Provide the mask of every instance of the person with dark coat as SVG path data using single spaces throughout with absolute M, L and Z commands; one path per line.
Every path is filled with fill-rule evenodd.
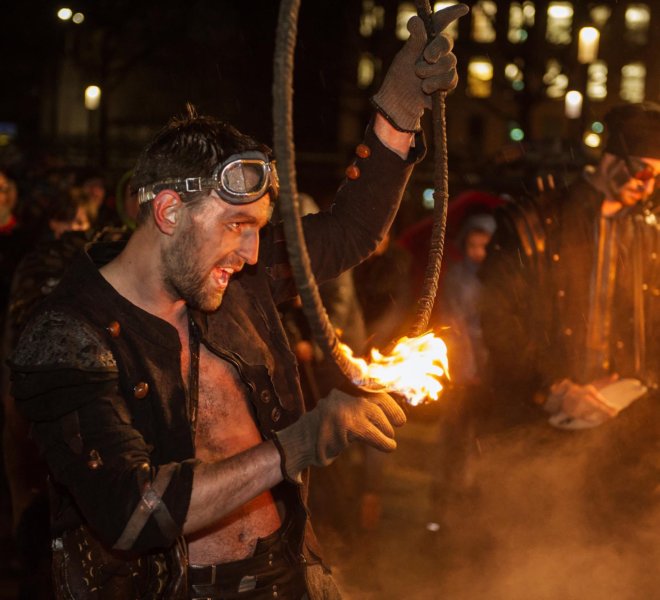
M 575 597 L 587 597 L 609 578 L 595 568 L 601 557 L 612 562 L 612 570 L 635 581 L 634 597 L 653 597 L 658 589 L 657 563 L 660 544 L 657 534 L 657 493 L 660 477 L 660 212 L 656 184 L 660 169 L 660 106 L 649 102 L 614 107 L 605 117 L 607 140 L 599 163 L 570 184 L 509 205 L 497 212 L 497 228 L 482 269 L 482 331 L 490 362 L 488 382 L 495 396 L 489 425 L 492 438 L 482 440 L 482 477 L 499 474 L 484 491 L 509 519 L 504 529 L 510 536 L 514 522 L 525 528 L 524 542 L 517 538 L 516 545 L 533 545 L 539 558 L 553 554 L 574 576 L 571 582 Z M 542 567 L 541 561 L 527 566 L 529 574 Z
M 143 151 L 134 170 L 133 183 L 140 205 L 137 228 L 126 244 L 94 245 L 73 267 L 30 320 L 11 359 L 13 394 L 48 462 L 52 484 L 53 586 L 61 597 L 182 598 L 338 598 L 339 593 L 322 562 L 305 506 L 308 467 L 328 465 L 352 442 L 361 441 L 388 452 L 395 448 L 394 428 L 406 422 L 402 409 L 385 393 L 356 397 L 334 390 L 311 411 L 305 412 L 295 361 L 278 315 L 277 304 L 295 294 L 281 225 L 269 222 L 278 190 L 275 168 L 268 148 L 219 120 L 199 116 L 190 108 L 187 116 L 171 121 Z M 329 279 L 367 257 L 390 226 L 413 166 L 425 151 L 419 124 L 432 92 L 456 86 L 455 60 L 449 39 L 442 33 L 428 43 L 422 20 L 415 17 L 410 22 L 411 37 L 396 57 L 374 101 L 378 111 L 360 146 L 351 173 L 360 175 L 344 181 L 331 210 L 303 219 L 312 267 L 319 280 Z M 461 4 L 435 14 L 439 32 L 468 9 Z

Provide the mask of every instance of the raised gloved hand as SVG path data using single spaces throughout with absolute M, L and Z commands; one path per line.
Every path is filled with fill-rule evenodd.
M 448 91 L 455 88 L 458 80 L 456 72 L 456 57 L 451 51 L 453 47 L 453 40 L 444 31 L 451 22 L 467 13 L 469 9 L 465 4 L 458 4 L 433 13 L 433 24 L 437 34 L 428 45 L 424 23 L 420 17 L 414 16 L 410 19 L 407 26 L 410 33 L 409 39 L 395 57 L 379 90 L 372 99 L 378 110 L 397 128 L 404 131 L 417 131 L 420 127 L 420 120 L 424 110 L 431 108 L 431 94 L 437 91 Z
M 301 483 L 301 472 L 309 466 L 327 466 L 352 442 L 361 441 L 381 451 L 392 452 L 396 447 L 393 426 L 402 426 L 406 421 L 405 413 L 388 394 L 370 394 L 363 397 L 354 397 L 338 390 L 332 390 L 328 397 L 321 400 L 315 408 L 301 417 L 297 422 L 276 433 L 276 444 L 282 456 L 283 472 L 288 479 Z

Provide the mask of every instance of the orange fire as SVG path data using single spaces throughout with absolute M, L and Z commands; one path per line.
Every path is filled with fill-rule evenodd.
M 375 349 L 371 350 L 369 362 L 363 359 L 354 357 L 351 349 L 340 342 L 340 350 L 361 373 L 361 380 L 352 382 L 360 387 L 376 391 L 395 392 L 405 397 L 408 403 L 414 406 L 421 404 L 426 400 L 437 400 L 443 388 L 442 379 L 448 379 L 447 347 L 440 338 L 430 332 L 415 338 L 401 337 L 391 352 L 385 355 Z

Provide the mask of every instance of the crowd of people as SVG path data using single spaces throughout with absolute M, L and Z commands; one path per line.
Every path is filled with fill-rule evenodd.
M 57 169 L 46 177 L 15 181 L 10 170 L 0 170 L 0 269 L 3 340 L 3 538 L 13 542 L 23 598 L 254 598 L 340 598 L 309 522 L 308 504 L 323 526 L 340 533 L 375 530 L 380 522 L 384 453 L 396 448 L 395 431 L 407 417 L 390 395 L 357 393 L 317 347 L 301 314 L 276 209 L 278 182 L 269 148 L 218 119 L 200 116 L 189 105 L 186 116 L 171 120 L 142 152 L 132 172 L 118 182 L 118 197 L 108 197 L 103 177 L 93 170 Z M 430 500 L 429 531 L 448 535 L 457 513 L 485 532 L 483 513 L 488 501 L 512 502 L 526 485 L 543 489 L 543 503 L 528 510 L 563 529 L 567 503 L 594 544 L 610 544 L 656 516 L 660 476 L 659 380 L 660 376 L 660 208 L 655 187 L 660 171 L 660 106 L 645 103 L 616 106 L 606 117 L 608 140 L 599 163 L 562 185 L 535 196 L 504 199 L 491 190 L 465 191 L 449 204 L 447 251 L 431 327 L 448 341 L 451 383 L 441 404 Z M 410 34 L 373 101 L 377 111 L 356 151 L 353 174 L 341 185 L 331 211 L 319 211 L 310 197 L 303 198 L 308 249 L 330 319 L 357 355 L 385 348 L 408 330 L 431 226 L 425 220 L 393 236 L 391 229 L 408 177 L 426 149 L 419 125 L 433 92 L 454 89 L 457 76 L 450 38 L 442 34 L 428 42 L 421 18 L 411 18 Z M 459 4 L 433 15 L 439 32 L 467 10 Z M 638 570 L 654 586 L 652 551 Z M 542 475 L 549 469 L 571 473 L 570 499 L 564 480 Z M 311 494 L 308 489 L 309 466 L 326 467 L 313 471 Z M 518 502 L 507 515 L 525 515 Z M 515 451 L 500 439 L 521 441 Z

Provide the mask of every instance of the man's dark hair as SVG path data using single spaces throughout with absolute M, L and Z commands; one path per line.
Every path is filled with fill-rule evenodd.
M 138 158 L 131 182 L 131 188 L 136 190 L 143 186 L 169 178 L 210 177 L 216 166 L 231 155 L 244 152 L 257 150 L 270 155 L 271 151 L 267 146 L 240 132 L 231 125 L 209 116 L 198 116 L 194 107 L 188 103 L 186 116 L 172 119 L 143 150 Z M 143 224 L 151 213 L 151 202 L 140 205 L 137 222 Z

